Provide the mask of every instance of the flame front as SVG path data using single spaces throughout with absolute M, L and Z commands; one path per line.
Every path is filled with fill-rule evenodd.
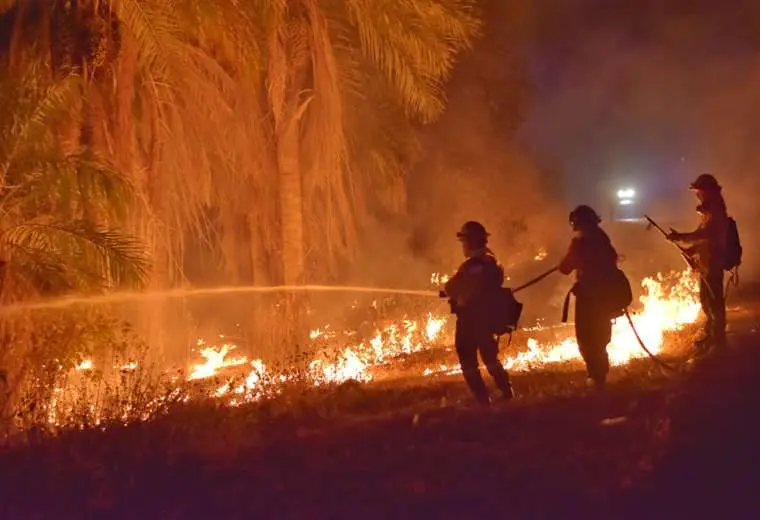
M 366 382 L 374 380 L 373 371 L 382 366 L 387 367 L 398 357 L 452 342 L 448 326 L 450 316 L 428 313 L 420 319 L 405 319 L 400 322 L 391 322 L 377 330 L 368 340 L 351 345 L 341 345 L 339 337 L 356 337 L 355 331 L 344 331 L 341 335 L 329 325 L 311 331 L 309 336 L 319 352 L 309 364 L 306 377 L 315 386 L 352 380 Z M 278 394 L 284 384 L 296 376 L 271 372 L 262 360 L 231 355 L 236 348 L 234 344 L 209 345 L 199 339 L 200 356 L 204 360 L 191 366 L 187 381 L 200 382 L 219 376 L 223 381 L 204 393 L 208 397 L 221 399 L 233 406 Z M 698 319 L 700 308 L 697 296 L 698 279 L 688 271 L 673 277 L 656 276 L 642 281 L 641 311 L 631 316 L 642 340 L 654 354 L 663 350 L 666 332 L 679 330 Z M 544 344 L 532 336 L 545 328 L 539 326 L 522 330 L 530 335 L 526 350 L 505 358 L 504 367 L 512 371 L 526 371 L 553 363 L 580 361 L 577 344 L 570 328 L 562 329 L 566 337 Z M 631 359 L 646 356 L 624 316 L 613 323 L 612 341 L 608 348 L 611 365 L 623 365 Z M 458 373 L 458 366 L 437 365 L 420 371 L 424 376 Z M 77 372 L 94 368 L 91 360 L 85 360 L 77 366 Z M 437 284 L 445 282 L 447 276 L 435 274 L 430 278 Z M 224 376 L 228 369 L 244 372 L 242 376 Z M 59 422 L 55 411 L 49 419 L 52 424 Z M 134 371 L 135 364 L 131 363 L 120 368 Z
M 419 351 L 444 342 L 444 331 L 449 317 L 429 313 L 419 321 L 407 319 L 400 324 L 392 323 L 376 332 L 367 342 L 344 348 L 332 359 L 318 357 L 310 363 L 310 377 L 315 385 L 344 382 L 351 379 L 364 382 L 373 380 L 372 369 L 398 356 Z M 676 331 L 698 320 L 700 308 L 697 296 L 697 279 L 689 272 L 683 272 L 673 281 L 661 275 L 643 280 L 642 311 L 631 316 L 642 340 L 653 353 L 661 352 L 664 344 L 664 334 L 669 331 Z M 534 369 L 547 364 L 581 360 L 575 337 L 569 336 L 551 344 L 543 344 L 533 337 L 527 338 L 527 350 L 506 358 L 503 365 L 510 371 L 524 371 Z M 612 340 L 608 348 L 611 365 L 623 365 L 631 359 L 646 356 L 624 316 L 613 323 Z M 311 340 L 328 343 L 336 336 L 329 325 L 310 332 Z M 441 365 L 423 370 L 424 375 L 459 372 L 459 367 Z M 248 384 L 246 392 L 250 397 L 262 396 L 262 391 L 251 391 L 256 386 Z M 445 275 L 434 274 L 430 279 L 440 284 L 446 279 Z M 266 372 L 266 368 L 260 360 L 255 360 L 257 373 Z M 223 348 L 218 352 L 223 360 L 226 352 Z M 218 391 L 219 397 L 226 392 Z M 257 376 L 256 381 L 264 381 Z M 229 386 L 225 391 L 233 391 Z M 218 366 L 226 366 L 220 362 Z

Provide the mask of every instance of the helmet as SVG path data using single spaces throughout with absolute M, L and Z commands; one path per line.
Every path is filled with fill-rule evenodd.
M 716 179 L 713 175 L 705 173 L 698 176 L 690 185 L 690 189 L 695 190 L 713 191 L 717 191 L 721 190 L 721 187 Z
M 484 226 L 480 223 L 476 221 L 466 221 L 462 226 L 456 236 L 461 239 L 463 238 L 480 239 L 485 240 L 489 235 Z
M 584 226 L 598 225 L 601 221 L 601 219 L 597 213 L 588 205 L 579 205 L 569 215 L 569 223 Z

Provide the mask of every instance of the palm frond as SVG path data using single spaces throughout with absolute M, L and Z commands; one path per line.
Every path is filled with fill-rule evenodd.
M 383 2 L 375 2 L 368 0 L 346 0 L 349 19 L 355 27 L 362 51 L 367 59 L 376 66 L 397 94 L 397 100 L 410 116 L 418 117 L 424 121 L 429 121 L 439 115 L 443 109 L 443 99 L 440 87 L 442 81 L 446 79 L 459 52 L 469 47 L 480 31 L 480 23 L 474 8 L 476 2 L 469 0 L 390 0 Z
M 4 231 L 0 237 L 2 244 L 10 253 L 10 260 L 13 270 L 22 272 L 26 270 L 31 273 L 60 273 L 59 280 L 67 280 L 68 285 L 80 288 L 92 288 L 93 283 L 105 288 L 120 286 L 139 286 L 145 281 L 148 265 L 144 249 L 137 240 L 116 230 L 94 226 L 90 223 L 80 221 L 65 225 L 33 222 L 16 225 Z
M 69 110 L 73 99 L 78 93 L 78 87 L 80 83 L 80 77 L 75 74 L 69 74 L 47 85 L 39 85 L 33 69 L 21 79 L 20 84 L 25 86 L 17 94 L 25 97 L 5 115 L 6 119 L 5 124 L 0 124 L 0 138 L 6 141 L 3 155 L 0 159 L 0 174 L 6 173 L 20 150 L 26 147 L 32 148 L 39 142 L 45 140 L 44 135 L 48 133 L 54 121 Z M 11 121 L 10 126 L 6 121 Z
M 160 2 L 133 0 L 111 0 L 111 6 L 124 29 L 129 32 L 138 44 L 140 58 L 147 67 L 155 66 L 164 67 L 170 64 L 172 58 L 176 58 L 172 53 L 175 49 L 174 43 L 182 40 L 181 31 L 174 14 L 175 4 L 174 0 L 167 0 Z
M 76 218 L 85 203 L 97 209 L 102 214 L 117 221 L 125 219 L 129 210 L 138 200 L 135 187 L 131 179 L 103 157 L 93 153 L 73 154 L 63 154 L 57 149 L 40 151 L 29 157 L 21 157 L 16 160 L 8 176 L 16 181 L 15 185 L 8 186 L 0 192 L 0 215 L 14 214 L 19 217 L 31 218 L 45 211 L 68 218 Z

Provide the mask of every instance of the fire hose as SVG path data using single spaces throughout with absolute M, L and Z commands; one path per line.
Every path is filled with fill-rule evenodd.
M 675 372 L 677 369 L 659 358 L 653 353 L 649 349 L 644 342 L 637 330 L 628 309 L 626 307 L 624 314 L 639 345 L 650 358 L 658 365 L 667 370 Z M 558 270 L 560 266 L 555 266 L 555 267 L 547 271 L 512 290 L 512 292 L 515 293 L 531 286 L 541 281 Z
M 656 356 L 646 345 L 640 335 L 627 308 L 624 309 L 624 313 L 637 341 L 640 346 L 649 357 L 658 365 L 667 370 L 675 372 L 677 368 L 667 363 Z M 559 270 L 559 265 L 552 268 L 511 290 L 513 294 L 532 286 L 540 282 L 555 272 Z M 439 296 L 445 296 L 442 290 Z M 511 341 L 511 333 L 510 335 L 510 343 Z
M 674 372 L 678 370 L 671 365 L 665 362 L 659 358 L 649 350 L 643 341 L 638 332 L 634 324 L 631 316 L 627 308 L 623 311 L 625 315 L 637 341 L 641 347 L 652 360 L 657 364 L 665 369 Z

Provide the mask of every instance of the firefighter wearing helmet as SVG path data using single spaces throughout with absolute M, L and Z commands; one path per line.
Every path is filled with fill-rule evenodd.
M 500 290 L 504 280 L 504 272 L 494 255 L 487 246 L 489 234 L 481 223 L 474 221 L 467 221 L 457 233 L 457 237 L 461 243 L 465 260 L 451 279 L 445 284 L 443 293 L 450 298 L 453 312 L 457 315 L 455 339 L 455 346 L 463 376 L 467 385 L 478 402 L 487 405 L 491 404 L 490 395 L 479 369 L 478 353 L 504 399 L 512 399 L 513 393 L 509 376 L 498 358 L 498 342 L 489 322 L 490 308 L 494 292 Z
M 695 231 L 688 233 L 681 233 L 672 229 L 668 237 L 672 241 L 679 242 L 685 245 L 687 253 L 696 261 L 700 276 L 700 302 L 706 318 L 703 337 L 695 344 L 698 353 L 703 353 L 714 347 L 720 348 L 726 345 L 726 313 L 724 297 L 724 266 L 723 261 L 726 252 L 729 220 L 726 203 L 722 195 L 722 189 L 716 178 L 709 174 L 701 174 L 688 186 L 695 194 L 699 202 L 697 210 L 700 215 L 700 223 Z
M 604 388 L 609 370 L 609 361 L 607 346 L 611 340 L 612 324 L 609 312 L 604 306 L 607 276 L 617 269 L 618 255 L 607 234 L 600 228 L 601 219 L 593 209 L 585 204 L 575 208 L 569 215 L 569 222 L 576 235 L 573 239 L 565 256 L 560 263 L 559 271 L 566 275 L 576 272 L 576 282 L 568 295 L 563 313 L 563 320 L 567 320 L 567 310 L 570 294 L 575 295 L 575 331 L 580 353 L 586 365 L 589 378 L 598 390 Z

